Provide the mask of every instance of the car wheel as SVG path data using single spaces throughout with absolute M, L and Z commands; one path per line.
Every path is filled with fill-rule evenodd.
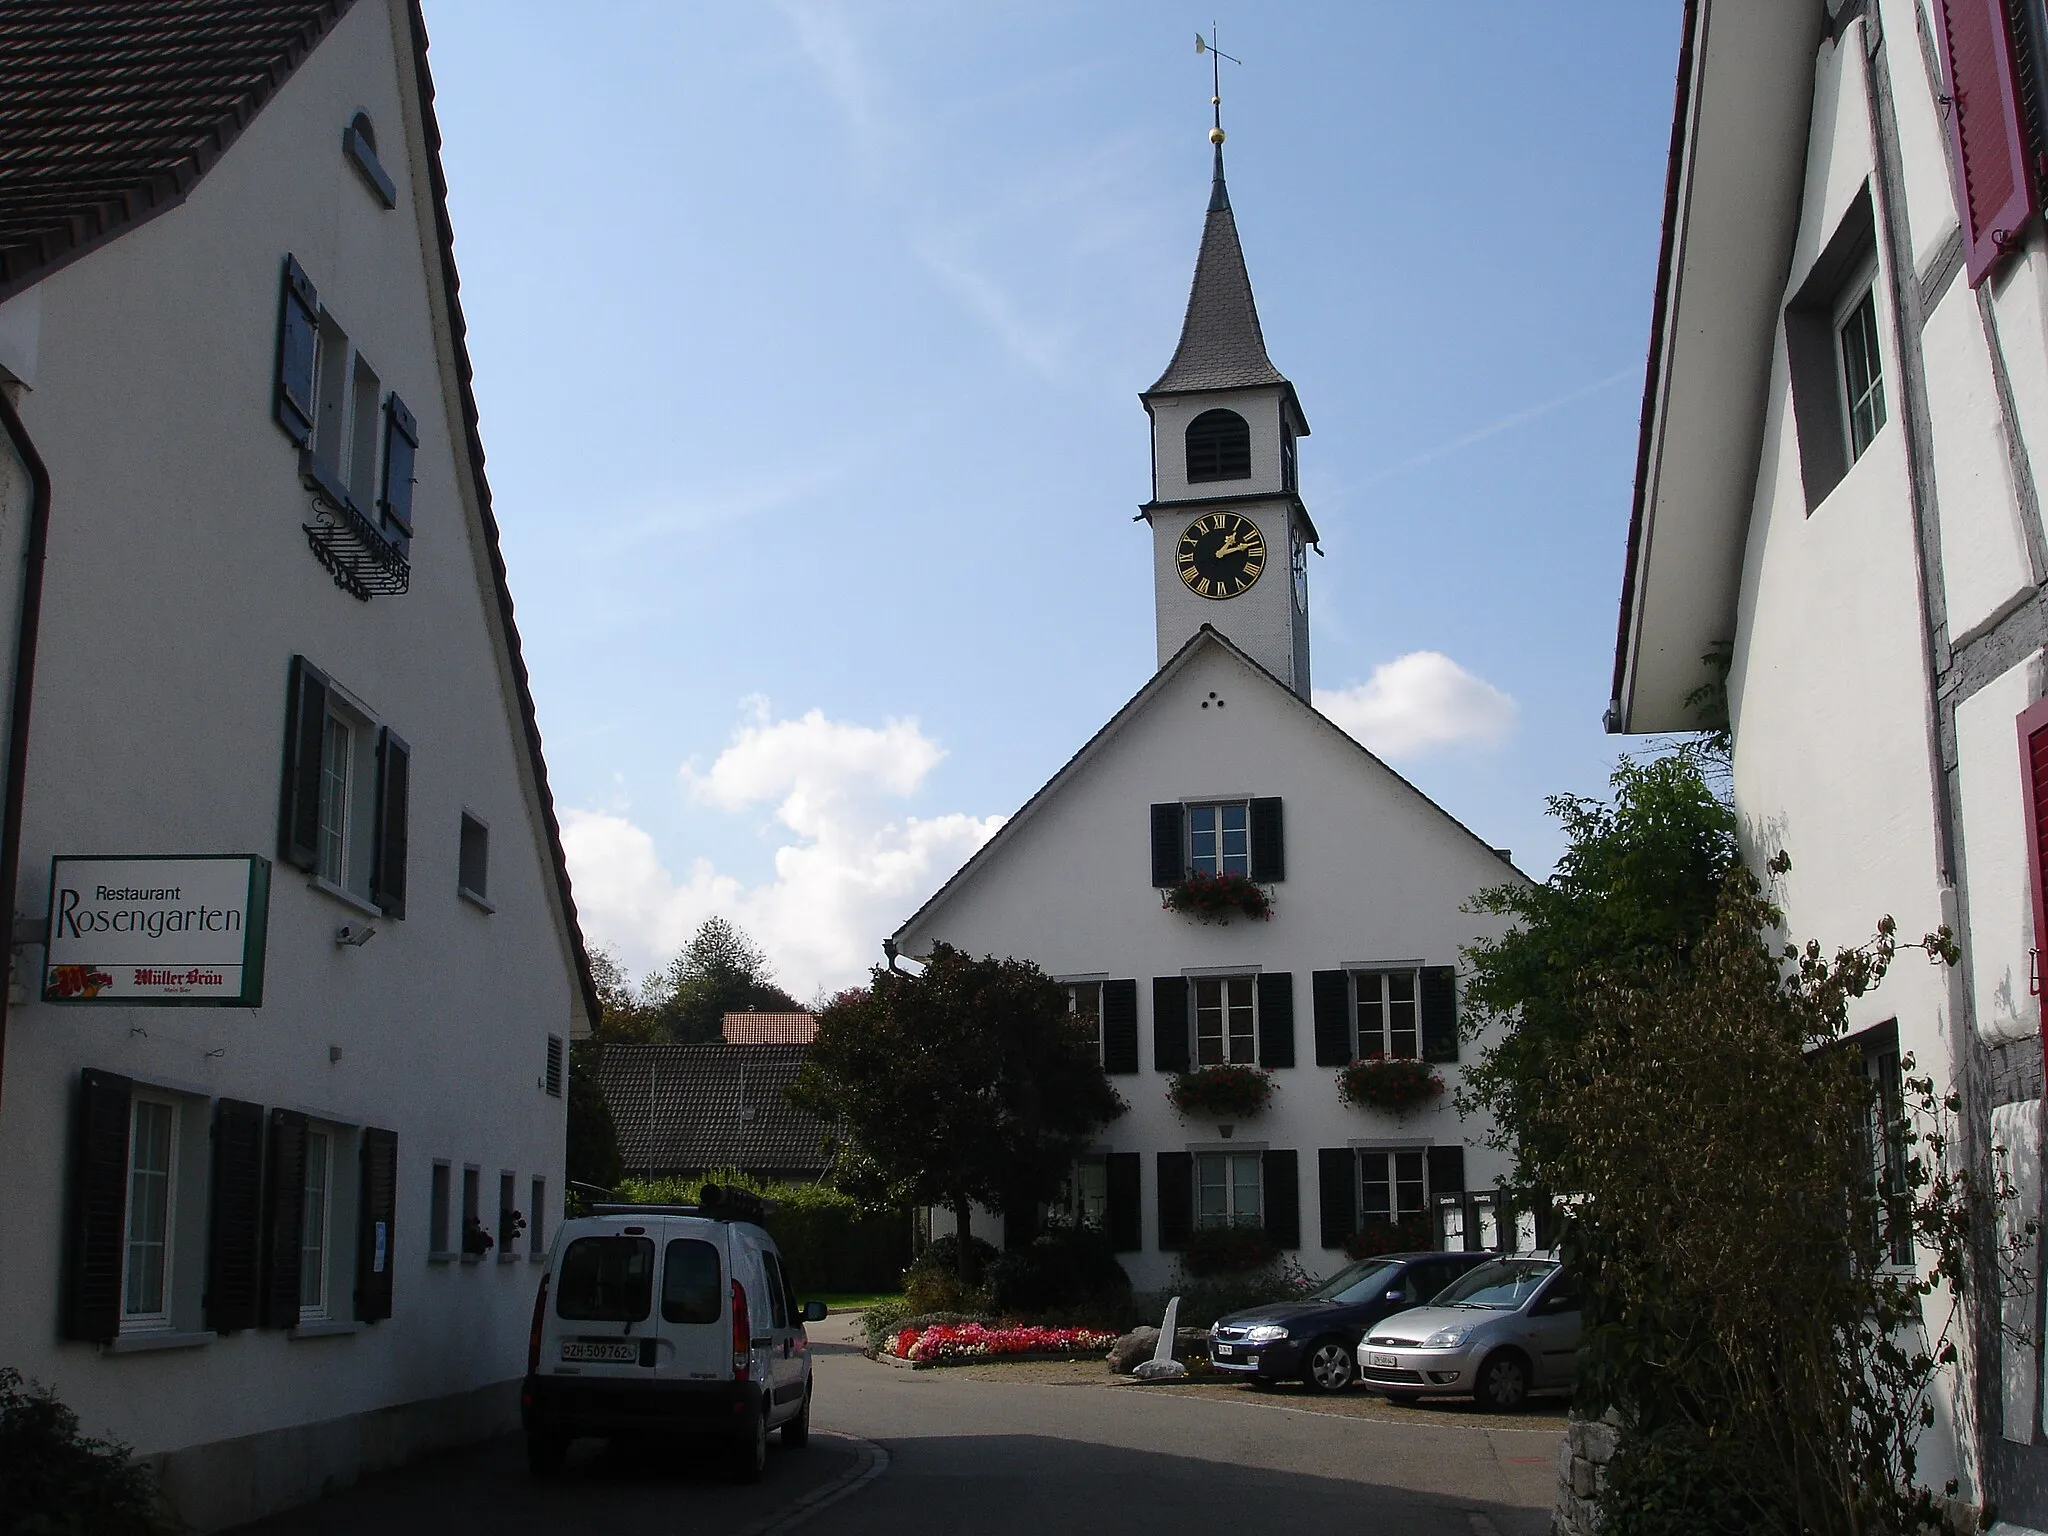
M 1356 1374 L 1355 1362 L 1350 1349 L 1340 1338 L 1324 1338 L 1312 1343 L 1305 1358 L 1302 1380 L 1310 1390 L 1325 1393 L 1339 1392 L 1350 1386 Z
M 568 1438 L 562 1434 L 529 1431 L 526 1436 L 526 1455 L 529 1472 L 535 1477 L 550 1478 L 559 1474 L 564 1464 L 569 1443 Z
M 1528 1368 L 1519 1356 L 1506 1350 L 1486 1358 L 1479 1371 L 1477 1398 L 1483 1406 L 1495 1412 L 1513 1412 L 1525 1406 L 1529 1390 Z
M 797 1415 L 780 1427 L 781 1442 L 785 1448 L 800 1449 L 807 1445 L 810 1435 L 809 1419 L 811 1404 L 811 1389 L 807 1386 L 802 1405 Z
M 743 1436 L 734 1448 L 732 1475 L 734 1482 L 749 1484 L 760 1481 L 766 1470 L 768 1439 L 768 1427 L 765 1403 L 761 1413 L 753 1417 L 751 1433 Z

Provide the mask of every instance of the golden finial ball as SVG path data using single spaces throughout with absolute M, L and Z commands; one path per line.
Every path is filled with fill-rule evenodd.
M 1218 127 L 1212 127 L 1208 136 L 1211 143 L 1221 145 L 1225 140 L 1225 131 Z

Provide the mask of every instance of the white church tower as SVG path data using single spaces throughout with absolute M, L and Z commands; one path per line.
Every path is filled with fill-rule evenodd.
M 1205 227 L 1180 341 L 1165 371 L 1140 397 L 1152 423 L 1153 496 L 1140 510 L 1153 529 L 1158 653 L 1162 667 L 1205 623 L 1217 629 L 1305 701 L 1310 693 L 1305 550 L 1318 536 L 1297 491 L 1296 442 L 1310 432 L 1294 390 L 1267 355 L 1226 186 L 1220 125 L 1211 131 L 1215 165 Z

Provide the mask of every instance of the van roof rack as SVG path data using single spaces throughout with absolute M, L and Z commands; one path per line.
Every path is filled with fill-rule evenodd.
M 725 1221 L 738 1220 L 758 1222 L 779 1209 L 779 1202 L 738 1187 L 705 1184 L 700 1191 L 700 1201 L 695 1204 L 666 1203 L 596 1202 L 590 1206 L 591 1213 L 598 1216 L 664 1215 L 686 1215 Z

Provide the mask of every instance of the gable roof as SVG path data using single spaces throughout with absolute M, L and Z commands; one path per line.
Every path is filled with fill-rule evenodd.
M 891 941 L 900 943 L 904 935 L 921 924 L 970 879 L 995 859 L 1032 817 L 1045 807 L 1075 775 L 1153 702 L 1201 650 L 1214 645 L 1286 697 L 1290 704 L 1365 758 L 1455 830 L 1504 863 L 1509 871 L 1524 879 L 1529 878 L 1509 860 L 1347 732 L 1333 722 L 1215 628 L 1205 623 L 1109 721 L 1092 737 L 921 906 L 895 930 Z
M 85 254 L 178 204 L 347 11 L 353 0 L 5 0 L 0 5 L 0 301 Z M 584 1011 L 594 1023 L 602 1011 L 577 917 L 487 479 L 459 288 L 420 0 L 406 0 L 446 311 L 467 453 L 518 710 Z
M 352 0 L 8 0 L 0 9 L 0 301 L 179 202 L 347 9 Z
M 1292 399 L 1292 387 L 1268 357 L 1223 173 L 1221 144 L 1216 145 L 1212 191 L 1180 339 L 1165 371 L 1141 397 L 1267 386 L 1283 386 Z
M 622 1161 L 627 1169 L 689 1174 L 729 1166 L 751 1171 L 821 1173 L 828 1164 L 822 1122 L 790 1105 L 787 1094 L 807 1054 L 803 1044 L 697 1044 L 609 1045 L 603 1051 L 597 1078 L 612 1115 Z

